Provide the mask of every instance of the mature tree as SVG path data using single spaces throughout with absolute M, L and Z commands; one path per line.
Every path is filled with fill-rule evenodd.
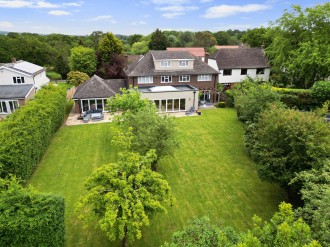
M 330 130 L 324 120 L 315 113 L 311 112 L 302 112 L 273 105 L 261 113 L 258 120 L 250 134 L 252 135 L 248 141 L 251 154 L 257 164 L 258 172 L 261 178 L 271 182 L 275 182 L 285 187 L 287 187 L 290 182 L 299 172 L 309 170 L 313 168 L 320 169 L 324 164 L 324 160 L 330 157 Z M 301 188 L 293 188 L 297 191 Z
M 107 32 L 100 40 L 98 46 L 98 52 L 100 53 L 101 59 L 104 61 L 102 62 L 108 63 L 110 60 L 112 55 L 114 54 L 118 54 L 118 55 L 123 53 L 123 44 L 121 40 L 117 38 L 114 34 Z
M 261 46 L 267 47 L 271 44 L 272 40 L 270 36 L 268 34 L 268 28 L 260 27 L 261 28 L 256 28 L 247 30 L 245 34 L 242 36 L 241 40 L 242 42 L 247 44 L 251 47 L 263 47 Z
M 127 246 L 127 241 L 132 241 L 137 238 L 140 239 L 142 235 L 141 230 L 142 226 L 149 225 L 149 218 L 154 214 L 158 212 L 166 212 L 165 205 L 172 201 L 169 185 L 162 175 L 150 170 L 150 163 L 156 158 L 155 152 L 151 150 L 144 156 L 134 153 L 128 152 L 119 154 L 119 159 L 117 163 L 111 163 L 98 169 L 89 177 L 85 183 L 88 193 L 78 204 L 78 210 L 82 210 L 80 217 L 86 220 L 90 219 L 94 220 L 99 228 L 106 233 L 110 240 L 114 240 L 118 239 L 122 240 L 122 246 Z M 85 210 L 90 210 L 87 214 Z
M 139 41 L 141 42 L 137 42 L 132 45 L 131 49 L 131 53 L 134 54 L 138 55 L 140 54 L 144 54 L 148 52 L 149 51 L 148 42 L 146 41 Z
M 107 63 L 102 62 L 102 66 L 101 67 L 96 74 L 105 79 L 116 79 L 125 78 L 125 74 L 123 69 L 125 66 L 125 60 L 123 56 L 122 55 L 112 54 L 110 58 L 110 61 Z
M 250 78 L 248 78 L 235 86 L 233 93 L 234 93 L 235 106 L 237 109 L 237 114 L 239 118 L 242 122 L 249 122 L 249 123 L 257 121 L 259 114 L 264 110 L 265 110 L 268 104 L 274 102 L 279 101 L 279 97 L 277 93 L 273 91 L 271 86 L 267 84 L 260 84 L 258 80 L 254 80 Z
M 218 45 L 229 45 L 229 43 L 230 35 L 225 31 L 219 31 L 213 34 L 216 39 Z
M 151 34 L 151 39 L 148 46 L 150 50 L 166 50 L 166 49 L 168 46 L 168 41 L 167 37 L 161 30 L 157 29 Z
M 330 246 L 330 231 L 329 233 L 330 225 L 330 160 L 326 160 L 323 168 L 319 169 L 313 169 L 309 171 L 305 171 L 298 174 L 290 183 L 298 183 L 298 186 L 302 188 L 300 192 L 302 199 L 304 203 L 303 207 L 297 208 L 296 214 L 304 219 L 311 227 L 313 234 L 314 238 L 318 239 L 324 246 Z
M 185 32 L 180 32 L 178 35 L 178 45 L 181 47 L 191 47 L 193 43 L 194 37 L 194 33 L 189 31 L 183 31 Z
M 269 32 L 269 36 L 273 38 L 273 43 L 265 50 L 268 56 L 277 80 L 293 84 L 297 87 L 304 88 L 308 88 L 312 86 L 315 81 L 321 80 L 329 76 L 330 72 L 330 49 L 328 35 L 330 32 L 329 18 L 330 14 L 330 2 L 320 4 L 313 8 L 306 8 L 304 11 L 299 5 L 292 5 L 292 12 L 286 11 L 283 16 L 273 23 Z
M 70 71 L 67 75 L 67 83 L 71 84 L 75 86 L 79 86 L 82 83 L 88 80 L 89 78 L 89 77 L 86 73 L 77 71 Z
M 141 99 L 141 95 L 137 90 L 129 89 L 130 90 L 123 89 L 121 95 L 116 95 L 115 98 L 110 99 L 109 105 L 111 109 L 119 109 L 125 111 L 121 116 L 120 114 L 118 121 L 124 132 L 132 129 L 132 144 L 129 149 L 144 155 L 151 149 L 155 149 L 158 158 L 152 163 L 152 167 L 155 171 L 157 167 L 157 160 L 167 155 L 172 155 L 178 146 L 178 143 L 176 137 L 176 125 L 173 117 L 166 115 L 159 115 L 154 104 L 145 99 Z
M 215 38 L 213 34 L 207 31 L 200 31 L 202 32 L 197 32 L 195 33 L 193 45 L 197 47 L 200 47 L 209 48 L 217 44 L 216 38 Z
M 121 90 L 121 94 L 117 94 L 109 100 L 107 105 L 109 110 L 113 113 L 117 111 L 120 111 L 124 113 L 121 115 L 125 115 L 128 112 L 137 113 L 140 109 L 148 107 L 146 106 L 151 104 L 150 103 L 147 99 L 141 99 L 141 95 L 137 89 L 138 88 L 131 88 L 127 89 L 123 88 Z
M 88 37 L 88 38 L 90 41 L 91 45 L 90 45 L 93 49 L 97 51 L 98 49 L 98 45 L 100 40 L 104 34 L 102 31 L 93 31 Z
M 132 36 L 131 34 L 128 38 L 128 43 L 131 47 L 134 43 L 139 42 L 142 40 L 143 36 L 144 35 L 138 34 L 133 34 Z
M 71 49 L 71 54 L 69 58 L 69 63 L 71 72 L 72 71 L 80 71 L 85 73 L 89 75 L 90 77 L 96 70 L 97 60 L 95 52 L 92 48 L 88 48 L 81 46 L 76 47 Z
M 172 34 L 168 36 L 168 47 L 177 47 L 178 45 L 179 40 L 178 39 L 175 35 Z

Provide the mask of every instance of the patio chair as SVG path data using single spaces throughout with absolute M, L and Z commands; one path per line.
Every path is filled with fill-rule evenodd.
M 192 107 L 189 109 L 190 110 L 186 112 L 185 115 L 191 115 L 195 112 L 195 108 L 193 107 Z

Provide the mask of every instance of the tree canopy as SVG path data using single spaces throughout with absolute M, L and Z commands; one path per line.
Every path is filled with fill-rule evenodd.
M 330 16 L 330 3 L 328 2 L 303 10 L 299 5 L 293 5 L 291 12 L 287 11 L 276 21 L 272 23 L 268 36 L 272 37 L 273 41 L 266 49 L 266 53 L 269 58 L 276 81 L 282 81 L 288 84 L 292 84 L 299 88 L 310 88 L 315 81 L 322 80 L 329 76 L 330 72 L 330 49 L 328 37 L 330 32 L 329 18 Z
M 85 220 L 94 220 L 99 228 L 106 233 L 110 240 L 114 240 L 118 239 L 122 240 L 122 246 L 126 246 L 127 242 L 136 239 L 140 239 L 142 235 L 141 228 L 149 225 L 149 220 L 150 216 L 158 212 L 166 212 L 165 205 L 171 203 L 172 199 L 169 185 L 162 175 L 151 170 L 151 162 L 156 159 L 155 151 L 151 150 L 144 156 L 130 152 L 120 153 L 118 162 L 105 165 L 98 169 L 89 177 L 85 183 L 88 193 L 78 204 L 78 210 L 90 209 L 88 213 L 81 211 L 80 217 Z
M 101 58 L 105 63 L 109 63 L 110 59 L 113 54 L 117 54 L 118 55 L 123 53 L 123 49 L 124 50 L 122 41 L 119 39 L 113 34 L 109 32 L 104 35 L 103 35 L 98 44 L 98 50 L 100 54 Z
M 95 52 L 92 48 L 87 48 L 82 46 L 78 46 L 71 49 L 71 54 L 69 60 L 70 70 L 73 71 L 78 71 L 83 72 L 89 75 L 90 77 L 96 70 L 97 60 Z
M 168 46 L 168 41 L 167 37 L 161 30 L 157 29 L 151 34 L 151 39 L 148 46 L 150 50 L 166 50 L 166 49 Z

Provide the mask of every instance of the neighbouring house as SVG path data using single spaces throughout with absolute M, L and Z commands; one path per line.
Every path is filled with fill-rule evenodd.
M 73 109 L 75 113 L 84 113 L 89 110 L 99 110 L 106 111 L 106 104 L 108 99 L 118 93 L 120 93 L 120 88 L 125 88 L 127 87 L 126 83 L 124 79 L 103 79 L 96 75 L 93 75 L 90 79 L 78 86 L 75 93 L 72 98 L 74 101 L 74 109 Z
M 203 60 L 204 62 L 206 52 L 205 51 L 204 47 L 169 47 L 168 46 L 167 51 L 187 51 L 191 53 L 193 55 Z
M 271 66 L 270 66 L 262 48 L 252 48 L 241 46 L 237 48 L 230 48 L 220 49 L 208 57 L 205 62 L 207 62 L 210 66 L 219 71 L 218 82 L 224 84 L 225 86 L 232 87 L 236 83 L 240 82 L 249 76 L 249 77 L 254 78 L 258 78 L 262 81 L 266 81 L 269 80 L 270 70 Z
M 45 68 L 23 60 L 17 61 L 13 59 L 12 63 L 8 63 L 0 64 L 0 114 L 5 115 L 9 114 L 14 111 L 21 106 L 26 104 L 28 100 L 33 98 L 37 89 L 49 82 L 49 79 L 46 75 Z
M 186 51 L 150 51 L 138 61 L 128 66 L 128 68 L 125 72 L 128 84 L 134 87 L 138 87 L 143 97 L 153 100 L 160 112 L 189 111 L 192 107 L 197 108 L 199 100 L 206 102 L 215 102 L 217 93 L 216 88 L 218 71 L 214 69 L 197 57 Z

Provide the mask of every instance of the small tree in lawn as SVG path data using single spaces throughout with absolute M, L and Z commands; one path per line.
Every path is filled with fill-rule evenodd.
M 105 165 L 98 169 L 84 182 L 89 194 L 79 202 L 77 210 L 88 209 L 90 212 L 82 211 L 80 217 L 86 220 L 90 219 L 95 220 L 98 227 L 103 231 L 105 231 L 110 240 L 120 239 L 122 242 L 122 246 L 127 246 L 128 241 L 142 238 L 141 227 L 145 225 L 149 225 L 149 218 L 157 212 L 166 212 L 164 205 L 171 202 L 171 197 L 170 188 L 167 182 L 161 174 L 155 172 L 150 169 L 151 162 L 157 158 L 154 150 L 150 150 L 144 157 L 137 153 L 127 152 L 119 154 L 119 158 L 118 162 Z
M 121 95 L 116 95 L 109 103 L 111 110 L 118 109 L 124 111 L 117 119 L 118 127 L 121 127 L 121 131 L 127 132 L 130 128 L 132 131 L 132 145 L 130 146 L 130 150 L 145 155 L 150 149 L 154 149 L 156 151 L 157 157 L 152 164 L 153 171 L 157 169 L 157 163 L 160 158 L 168 155 L 172 155 L 178 146 L 178 143 L 176 137 L 176 125 L 173 117 L 166 115 L 158 115 L 155 104 L 145 99 L 141 99 L 141 96 L 137 89 L 128 89 L 130 90 L 123 89 Z

